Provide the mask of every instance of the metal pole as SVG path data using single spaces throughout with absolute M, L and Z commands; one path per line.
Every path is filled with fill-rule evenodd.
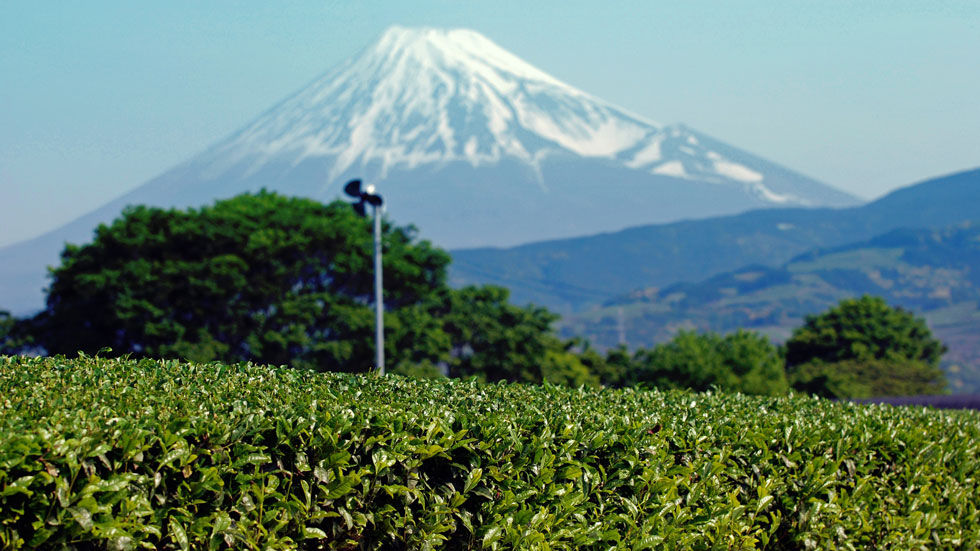
M 377 369 L 380 375 L 385 375 L 384 356 L 383 316 L 382 271 L 381 215 L 380 206 L 374 206 L 374 249 L 376 316 L 376 359 Z

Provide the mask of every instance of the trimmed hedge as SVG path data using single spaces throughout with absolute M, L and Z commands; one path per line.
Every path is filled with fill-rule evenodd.
M 712 393 L 614 391 L 315 373 L 252 365 L 189 364 L 172 361 L 0 357 L 0 548 L 299 549 L 976 549 L 980 544 L 980 413 L 837 403 L 805 397 L 761 398 Z

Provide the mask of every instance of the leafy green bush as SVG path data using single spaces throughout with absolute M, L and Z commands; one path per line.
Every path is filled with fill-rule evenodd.
M 980 415 L 975 412 L 950 412 L 835 403 L 808 397 L 767 398 L 730 394 L 581 389 L 323 373 L 250 365 L 190 364 L 171 361 L 0 357 L 0 548 L 300 549 L 800 549 L 804 548 L 975 549 L 979 544 Z
M 941 357 L 946 351 L 946 347 L 934 337 L 923 319 L 900 307 L 892 307 L 881 297 L 865 295 L 859 298 L 844 299 L 836 306 L 818 315 L 807 316 L 803 326 L 796 330 L 786 344 L 787 364 L 791 366 L 817 360 L 829 363 L 849 359 L 905 359 L 918 361 L 931 365 L 938 365 Z
M 830 398 L 861 398 L 942 394 L 946 389 L 945 378 L 941 368 L 910 360 L 886 360 L 874 359 L 860 360 L 850 359 L 832 363 L 813 362 L 796 366 L 790 374 L 790 383 L 796 390 Z
M 788 389 L 782 358 L 777 349 L 764 335 L 742 330 L 723 336 L 713 333 L 699 333 L 681 330 L 671 341 L 658 345 L 651 349 L 638 351 L 635 357 L 636 368 L 632 374 L 634 382 L 660 388 L 685 388 L 703 391 L 715 387 L 727 391 L 761 395 L 785 395 Z

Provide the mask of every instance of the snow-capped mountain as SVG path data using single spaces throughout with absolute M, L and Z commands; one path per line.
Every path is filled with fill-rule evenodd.
M 624 113 L 547 75 L 506 51 L 476 32 L 465 30 L 444 31 L 391 28 L 367 51 L 326 75 L 270 113 L 261 117 L 214 152 L 214 157 L 234 163 L 245 160 L 252 171 L 271 159 L 299 162 L 312 158 L 331 158 L 329 177 L 336 178 L 352 167 L 362 171 L 373 165 L 372 178 L 385 178 L 391 170 L 409 169 L 428 164 L 462 161 L 474 166 L 494 164 L 507 157 L 536 167 L 545 155 L 562 149 L 586 157 L 611 157 L 658 133 L 659 127 Z
M 0 250 L 0 308 L 22 311 L 40 307 L 45 265 L 55 264 L 64 242 L 87 242 L 96 224 L 114 219 L 125 205 L 196 206 L 243 192 L 264 188 L 328 201 L 340 196 L 343 184 L 353 176 L 375 184 L 386 201 L 388 215 L 399 225 L 415 224 L 421 236 L 443 247 L 506 245 L 615 230 L 629 226 L 730 213 L 758 207 L 797 205 L 850 205 L 857 199 L 680 125 L 663 126 L 610 104 L 562 82 L 516 57 L 477 32 L 465 30 L 407 29 L 394 26 L 359 54 L 333 69 L 208 150 L 74 222 L 38 238 Z
M 785 189 L 778 177 L 767 180 L 768 167 L 730 157 L 703 145 L 695 133 L 681 126 L 665 127 L 607 103 L 558 80 L 518 58 L 480 34 L 470 30 L 408 29 L 394 26 L 364 52 L 331 71 L 199 159 L 205 174 L 227 177 L 228 171 L 246 177 L 262 170 L 268 164 L 297 166 L 313 160 L 323 165 L 327 182 L 334 184 L 348 172 L 376 181 L 386 181 L 396 171 L 459 162 L 475 167 L 494 165 L 506 160 L 515 161 L 532 169 L 540 185 L 546 186 L 540 165 L 552 156 L 568 155 L 605 161 L 651 174 L 739 187 L 767 203 L 809 205 L 838 201 L 852 204 L 853 197 L 812 189 Z

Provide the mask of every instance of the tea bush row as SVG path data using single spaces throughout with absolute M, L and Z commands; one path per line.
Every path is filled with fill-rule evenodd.
M 763 398 L 714 393 L 616 391 L 317 373 L 254 365 L 189 364 L 172 361 L 0 357 L 0 548 L 226 549 L 976 549 L 980 544 L 977 476 L 980 471 L 980 413 L 837 403 L 807 397 Z

